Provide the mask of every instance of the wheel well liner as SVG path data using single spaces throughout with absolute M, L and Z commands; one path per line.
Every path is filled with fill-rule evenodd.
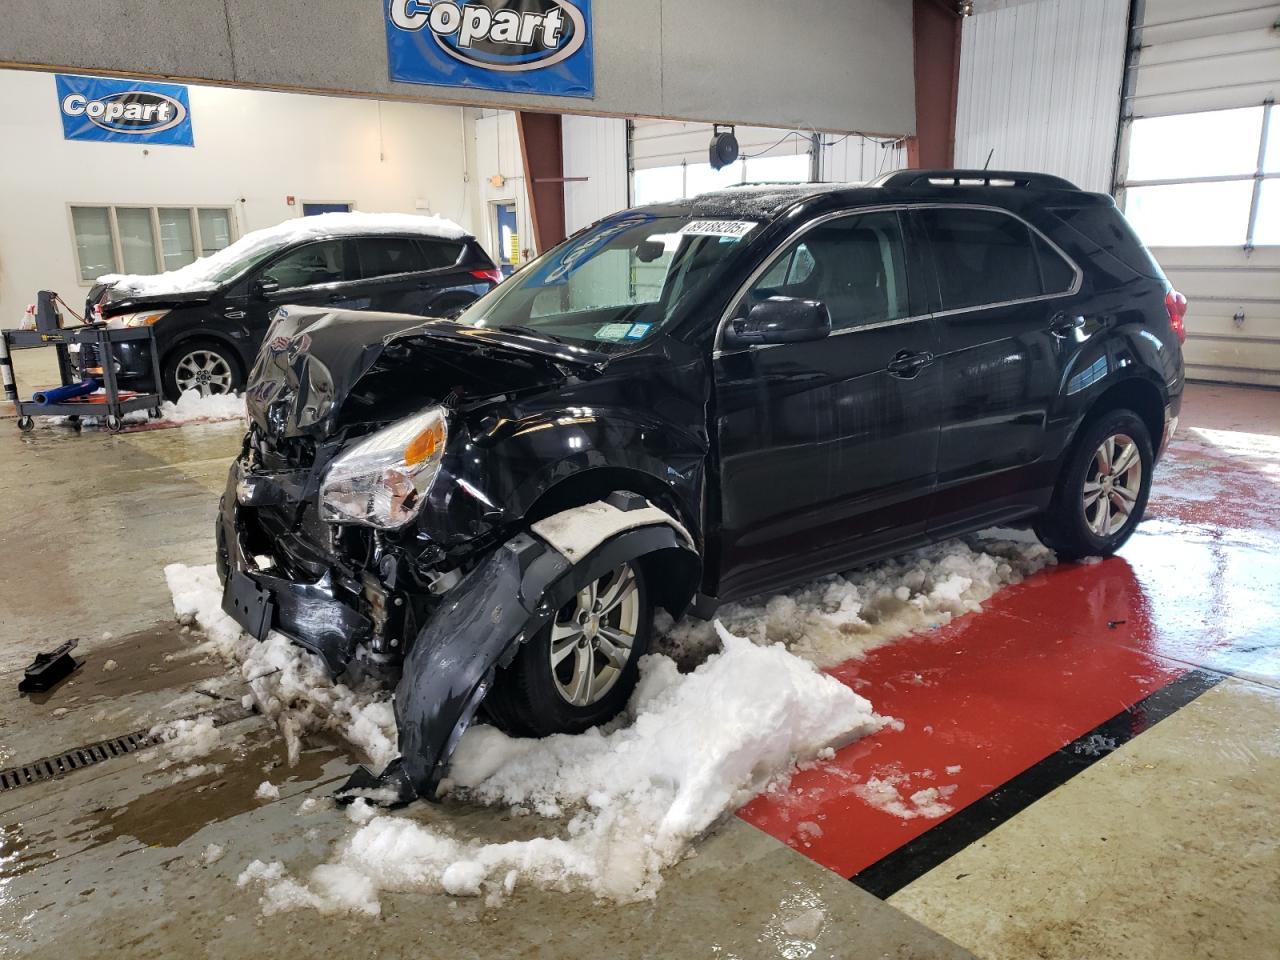
M 1093 423 L 1103 415 L 1117 409 L 1131 409 L 1142 419 L 1149 432 L 1153 450 L 1158 448 L 1164 428 L 1165 402 L 1158 387 L 1151 381 L 1141 377 L 1130 377 L 1111 386 L 1095 399 L 1075 431 L 1072 444 Z

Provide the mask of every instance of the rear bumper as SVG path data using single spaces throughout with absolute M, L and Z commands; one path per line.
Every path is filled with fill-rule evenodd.
M 337 565 L 326 566 L 316 553 L 308 556 L 289 556 L 290 566 L 304 566 L 310 573 L 309 580 L 275 575 L 275 561 L 287 558 L 268 555 L 274 562 L 264 570 L 247 548 L 245 534 L 256 524 L 253 485 L 245 483 L 242 466 L 238 458 L 232 465 L 221 504 L 217 528 L 217 569 L 224 585 L 223 609 L 245 629 L 261 641 L 272 629 L 321 657 L 335 677 L 349 664 L 359 644 L 371 638 L 373 622 L 359 607 L 358 596 L 350 589 L 349 578 Z M 279 543 L 276 554 L 286 549 Z

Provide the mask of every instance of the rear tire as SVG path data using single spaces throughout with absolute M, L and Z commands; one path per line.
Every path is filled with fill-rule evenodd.
M 244 389 L 244 375 L 238 358 L 232 348 L 217 340 L 204 338 L 184 341 L 166 354 L 161 365 L 164 395 L 169 401 L 177 402 L 182 392 L 194 389 L 205 395 L 235 393 Z
M 494 724 L 514 736 L 544 737 L 556 733 L 576 734 L 614 718 L 625 706 L 638 680 L 638 661 L 648 650 L 654 617 L 649 592 L 641 565 L 633 560 L 589 585 L 557 612 L 555 619 L 522 645 L 510 667 L 500 671 L 484 703 L 484 711 Z
M 1121 547 L 1142 519 L 1150 491 L 1154 459 L 1150 435 L 1139 414 L 1121 408 L 1105 414 L 1086 428 L 1073 446 L 1061 473 L 1049 507 L 1034 523 L 1035 534 L 1064 560 L 1072 561 L 1091 556 L 1109 556 Z

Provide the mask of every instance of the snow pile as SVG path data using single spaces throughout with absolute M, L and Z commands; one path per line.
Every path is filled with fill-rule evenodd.
M 268 801 L 278 800 L 280 796 L 279 788 L 269 781 L 263 781 L 257 788 L 254 795 L 256 799 Z
M 304 882 L 289 877 L 281 864 L 250 864 L 242 880 L 265 882 L 264 910 L 269 913 L 306 905 L 326 912 L 352 911 L 377 914 L 379 892 L 417 890 L 501 897 L 521 882 L 556 890 L 584 889 L 602 897 L 625 902 L 651 897 L 661 885 L 661 871 L 681 859 L 698 836 L 766 786 L 786 776 L 797 762 L 881 729 L 889 721 L 875 714 L 867 700 L 778 645 L 761 646 L 721 630 L 722 650 L 689 674 L 681 674 L 671 659 L 657 654 L 642 661 L 642 678 L 623 722 L 575 736 L 558 735 L 539 740 L 509 738 L 490 726 L 473 727 L 462 740 L 452 766 L 452 787 L 462 798 L 566 821 L 561 835 L 500 843 L 465 841 L 408 816 L 385 815 L 365 804 L 354 817 L 368 821 L 340 845 L 331 861 L 316 868 Z
M 459 225 L 442 217 L 389 213 L 331 213 L 288 220 L 273 227 L 250 232 L 220 251 L 175 270 L 153 275 L 133 275 L 109 274 L 98 277 L 96 282 L 115 285 L 116 292 L 147 296 L 184 292 L 211 291 L 220 284 L 246 271 L 249 267 L 282 246 L 320 237 L 392 233 L 411 234 L 454 240 L 469 236 Z
M 389 693 L 371 688 L 358 689 L 331 680 L 321 660 L 274 632 L 261 644 L 242 632 L 238 624 L 221 609 L 222 590 L 214 565 L 194 567 L 171 563 L 164 571 L 178 619 L 196 623 L 203 630 L 212 651 L 238 666 L 260 711 L 276 722 L 286 742 L 290 765 L 297 763 L 303 733 L 323 729 L 335 732 L 363 751 L 373 766 L 380 769 L 396 756 L 396 726 Z
M 957 789 L 956 785 L 923 788 L 904 796 L 903 787 L 908 780 L 903 774 L 889 774 L 882 776 L 873 776 L 852 788 L 853 793 L 867 804 L 901 819 L 908 820 L 920 817 L 936 819 L 951 813 L 953 809 L 946 801 Z
M 226 394 L 202 395 L 197 391 L 189 390 L 182 393 L 177 402 L 164 401 L 161 407 L 161 419 L 167 422 L 181 424 L 196 421 L 215 421 L 239 419 L 243 420 L 246 416 L 245 400 L 241 394 Z
M 949 540 L 855 571 L 816 580 L 790 591 L 722 607 L 718 614 L 729 630 L 759 643 L 781 642 L 793 653 L 823 667 L 841 663 L 902 636 L 943 625 L 956 616 L 981 610 L 981 603 L 1000 590 L 1057 561 L 1051 551 L 1034 540 L 995 539 L 977 541 Z M 686 620 L 672 628 L 659 647 L 683 665 L 699 662 L 718 642 L 710 623 Z

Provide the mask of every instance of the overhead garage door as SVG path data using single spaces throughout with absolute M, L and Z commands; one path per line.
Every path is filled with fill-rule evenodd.
M 1135 0 L 1133 46 L 1126 81 L 1117 195 L 1132 223 L 1190 303 L 1186 352 L 1188 375 L 1193 378 L 1280 386 L 1280 113 L 1272 108 L 1280 82 L 1280 3 L 1238 0 Z

